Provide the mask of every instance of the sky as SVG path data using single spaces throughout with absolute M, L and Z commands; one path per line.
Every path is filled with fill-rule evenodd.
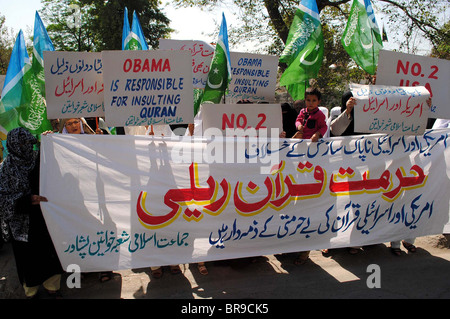
M 187 8 L 175 9 L 172 7 L 163 5 L 162 9 L 171 21 L 170 27 L 176 30 L 176 33 L 172 33 L 172 38 L 182 40 L 202 40 L 206 42 L 214 42 L 218 39 L 213 39 L 207 36 L 218 30 L 221 20 L 221 13 L 224 11 L 228 26 L 233 21 L 233 17 L 230 11 L 226 8 L 221 8 L 213 12 L 203 11 L 198 8 Z M 21 28 L 26 34 L 26 30 L 33 30 L 35 13 L 36 11 L 41 9 L 41 0 L 0 0 L 0 14 L 6 17 L 5 25 L 9 28 L 13 28 L 12 35 L 16 36 Z M 164 4 L 169 1 L 165 0 Z
M 227 20 L 228 29 L 232 25 L 238 24 L 231 11 L 225 7 L 219 8 L 213 12 L 206 11 L 199 8 L 185 8 L 175 9 L 167 4 L 171 1 L 167 0 L 163 0 L 163 10 L 166 15 L 171 21 L 170 27 L 177 31 L 171 35 L 171 39 L 188 40 L 202 40 L 206 42 L 215 42 L 217 38 L 212 38 L 208 35 L 218 31 L 221 19 L 222 12 L 224 12 Z M 34 18 L 36 10 L 41 9 L 41 0 L 0 0 L 0 12 L 6 19 L 5 23 L 7 27 L 13 29 L 12 35 L 15 37 L 21 28 L 27 36 L 27 29 L 31 36 L 34 24 Z M 246 48 L 246 44 L 242 43 L 239 47 L 234 47 L 230 42 L 230 50 L 235 51 L 246 52 L 251 51 L 253 45 L 248 44 L 249 49 Z M 388 43 L 384 43 L 385 49 L 392 50 L 399 45 L 390 40 Z M 425 54 L 428 49 L 421 48 L 419 54 Z M 378 21 L 379 25 L 382 22 Z M 448 7 L 444 10 L 447 11 Z

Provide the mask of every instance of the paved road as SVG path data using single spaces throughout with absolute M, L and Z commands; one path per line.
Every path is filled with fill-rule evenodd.
M 182 274 L 172 275 L 167 269 L 161 279 L 152 279 L 148 269 L 125 270 L 116 272 L 112 281 L 100 283 L 96 273 L 85 274 L 81 282 L 81 288 L 68 289 L 65 283 L 67 275 L 63 276 L 62 292 L 65 299 L 177 299 L 181 300 L 208 299 L 236 299 L 255 300 L 262 299 L 339 298 L 361 298 L 378 299 L 405 298 L 450 299 L 450 239 L 440 235 L 417 238 L 416 244 L 419 250 L 414 254 L 409 254 L 403 248 L 403 256 L 397 257 L 390 252 L 387 243 L 365 247 L 358 255 L 350 255 L 346 249 L 331 250 L 328 256 L 323 256 L 320 251 L 312 251 L 308 262 L 300 267 L 293 264 L 294 255 L 290 254 L 229 261 L 219 261 L 207 263 L 209 275 L 204 276 L 199 273 L 195 265 L 182 265 Z M 0 299 L 23 299 L 24 295 L 18 281 L 10 245 L 5 245 L 0 251 Z M 373 284 L 380 283 L 380 288 L 368 288 L 367 281 Z M 372 271 L 368 266 L 374 264 L 380 267 Z M 375 276 L 380 273 L 379 281 Z

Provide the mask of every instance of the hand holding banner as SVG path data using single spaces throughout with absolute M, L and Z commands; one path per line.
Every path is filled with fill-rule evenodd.
M 446 173 L 449 163 L 442 159 L 448 157 L 448 130 L 426 132 L 424 136 L 375 135 L 351 137 L 339 137 L 316 143 L 301 140 L 269 139 L 260 145 L 255 139 L 234 138 L 194 139 L 187 137 L 181 139 L 151 138 L 144 136 L 115 136 L 50 134 L 43 137 L 41 152 L 41 194 L 49 199 L 41 206 L 62 266 L 78 263 L 83 271 L 102 271 L 238 258 L 326 248 L 336 248 L 375 244 L 408 238 L 441 233 L 449 220 L 450 181 Z M 275 162 L 267 175 L 260 172 L 270 162 Z M 245 155 L 233 157 L 240 151 Z
M 430 96 L 428 90 L 424 87 L 398 87 L 374 85 L 360 85 L 352 84 L 351 89 L 353 96 L 358 100 L 354 109 L 355 131 L 366 133 L 379 133 L 411 135 L 419 135 L 425 132 L 427 122 L 429 114 L 429 107 L 426 103 Z

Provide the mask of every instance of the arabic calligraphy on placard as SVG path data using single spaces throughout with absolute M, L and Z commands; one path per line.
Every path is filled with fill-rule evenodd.
M 47 114 L 49 118 L 60 118 L 90 116 L 104 116 L 104 104 L 103 100 L 104 90 L 103 73 L 104 69 L 100 52 L 74 52 L 52 51 L 44 51 L 45 66 L 45 77 L 47 108 Z
M 301 200 L 320 197 L 327 187 L 327 172 L 319 165 L 314 165 L 308 161 L 298 163 L 297 170 L 300 174 L 312 174 L 315 181 L 311 183 L 297 183 L 292 173 L 284 176 L 285 162 L 281 161 L 278 165 L 272 167 L 272 176 L 267 176 L 262 185 L 258 185 L 252 181 L 245 182 L 239 181 L 234 185 L 234 192 L 231 191 L 231 184 L 224 177 L 219 184 L 211 175 L 206 182 L 208 187 L 199 186 L 198 167 L 197 163 L 192 163 L 189 167 L 190 187 L 182 189 L 177 188 L 168 190 L 164 197 L 164 203 L 170 210 L 166 215 L 154 215 L 146 207 L 147 192 L 141 191 L 137 201 L 136 210 L 139 220 L 144 227 L 151 229 L 161 228 L 170 224 L 178 218 L 183 211 L 182 217 L 188 221 L 200 221 L 203 217 L 203 213 L 215 216 L 219 215 L 229 203 L 232 194 L 234 209 L 238 215 L 249 217 L 258 214 L 270 207 L 278 211 L 285 207 L 293 200 Z M 364 172 L 360 178 L 356 176 L 355 170 L 349 167 L 345 169 L 341 167 L 337 173 L 331 174 L 328 188 L 331 195 L 338 196 L 351 194 L 355 195 L 365 193 L 380 193 L 383 200 L 391 202 L 398 198 L 403 191 L 425 186 L 427 177 L 419 165 L 413 165 L 409 171 L 410 177 L 403 167 L 398 168 L 393 176 L 389 170 L 385 170 L 379 177 L 371 178 L 368 170 Z M 266 194 L 262 198 L 253 202 L 251 196 L 259 198 L 262 196 L 253 196 L 259 192 Z M 197 209 L 191 210 L 188 206 L 193 204 L 204 207 L 201 210 Z
M 351 155 L 357 157 L 364 163 L 368 157 L 374 157 L 379 158 L 383 156 L 389 156 L 397 151 L 404 154 L 409 154 L 417 151 L 422 155 L 426 157 L 431 156 L 432 152 L 441 144 L 446 145 L 450 136 L 447 132 L 436 136 L 431 129 L 423 134 L 423 140 L 415 137 L 411 140 L 404 136 L 394 135 L 382 135 L 375 137 L 362 136 L 347 144 L 339 140 L 331 140 L 324 139 L 317 142 L 307 144 L 305 140 L 290 142 L 287 139 L 277 144 L 269 142 L 264 142 L 246 149 L 245 156 L 248 160 L 256 158 L 261 159 L 280 153 L 287 158 L 293 158 L 310 160 L 327 156 L 339 155 L 344 156 Z
M 364 207 L 356 201 L 349 200 L 342 215 L 337 216 L 335 204 L 329 207 L 324 214 L 324 218 L 318 218 L 324 222 L 315 224 L 310 216 L 282 214 L 272 215 L 258 219 L 254 219 L 248 222 L 235 218 L 231 224 L 223 224 L 215 231 L 211 231 L 208 238 L 209 244 L 219 249 L 226 248 L 225 244 L 230 241 L 248 241 L 275 238 L 279 240 L 295 236 L 307 239 L 315 235 L 322 235 L 357 231 L 364 235 L 369 235 L 377 225 L 394 224 L 399 224 L 409 229 L 417 228 L 420 220 L 432 217 L 434 202 L 422 201 L 422 195 L 418 195 L 409 203 L 405 203 L 398 209 L 394 208 L 394 202 L 386 208 L 376 200 L 369 203 Z M 142 232 L 131 235 L 124 230 L 120 234 L 110 230 L 96 232 L 96 236 L 79 234 L 67 246 L 63 253 L 70 254 L 77 254 L 82 259 L 94 256 L 102 256 L 118 254 L 122 246 L 130 253 L 151 249 L 163 249 L 173 247 L 185 247 L 190 245 L 188 238 L 192 235 L 188 232 L 178 232 L 169 237 L 156 233 L 150 233 Z
M 62 79 L 62 83 L 58 84 L 55 89 L 54 93 L 57 98 L 61 96 L 66 95 L 66 97 L 71 97 L 75 94 L 81 95 L 92 94 L 98 94 L 102 93 L 104 89 L 104 85 L 102 82 L 96 81 L 92 84 L 86 84 L 84 78 L 78 79 L 74 79 L 69 76 L 66 78 Z
M 217 260 L 327 248 L 362 246 L 443 232 L 449 220 L 449 185 L 447 161 L 449 129 L 428 131 L 422 136 L 377 135 L 324 139 L 316 143 L 290 139 L 225 138 L 203 139 L 184 138 L 174 139 L 124 136 L 118 150 L 116 140 L 87 135 L 82 137 L 57 135 L 43 137 L 42 150 L 46 156 L 42 186 L 50 201 L 41 205 L 59 256 L 65 265 L 76 263 L 85 271 L 102 271 Z M 70 183 L 91 176 L 94 171 L 97 175 L 90 183 Z
M 380 133 L 393 133 L 419 135 L 425 132 L 429 109 L 427 101 L 430 96 L 429 91 L 424 87 L 396 87 L 376 85 L 355 85 L 351 84 L 351 90 L 353 95 L 357 101 L 355 109 L 355 131 L 359 132 Z
M 276 215 L 271 215 L 267 218 L 255 219 L 250 223 L 235 219 L 232 224 L 222 224 L 216 231 L 210 232 L 209 239 L 209 243 L 219 249 L 225 249 L 225 242 L 239 240 L 239 241 L 275 238 L 279 240 L 293 236 L 301 237 L 303 239 L 312 238 L 313 235 L 320 235 L 350 232 L 355 231 L 359 232 L 364 235 L 368 235 L 373 231 L 377 225 L 396 224 L 404 225 L 406 228 L 415 229 L 422 218 L 426 219 L 431 217 L 433 213 L 433 202 L 425 202 L 421 201 L 421 194 L 413 199 L 411 203 L 404 203 L 399 210 L 394 209 L 393 203 L 386 209 L 376 200 L 370 203 L 365 207 L 354 201 L 349 201 L 345 206 L 345 213 L 339 217 L 336 213 L 336 207 L 333 205 L 328 208 L 325 213 L 325 222 L 314 224 L 312 217 L 282 214 Z
M 96 236 L 82 235 L 77 235 L 73 243 L 70 243 L 64 253 L 71 254 L 77 254 L 82 260 L 89 256 L 103 256 L 110 254 L 119 253 L 121 247 L 126 246 L 128 251 L 131 253 L 151 247 L 154 247 L 159 249 L 174 246 L 186 246 L 188 245 L 186 241 L 189 235 L 188 233 L 177 233 L 175 238 L 164 237 L 157 234 L 137 233 L 131 235 L 124 231 L 119 234 L 110 230 L 96 232 Z
M 62 56 L 56 58 L 56 63 L 51 65 L 50 70 L 51 74 L 62 75 L 68 73 L 72 74 L 76 74 L 90 72 L 95 72 L 101 75 L 102 71 L 102 59 L 95 59 L 91 62 L 87 61 L 84 59 L 79 59 L 74 61 L 73 59 L 68 59 Z

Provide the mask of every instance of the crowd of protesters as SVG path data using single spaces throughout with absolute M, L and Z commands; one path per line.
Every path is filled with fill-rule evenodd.
M 15 258 L 18 276 L 27 298 L 37 297 L 38 288 L 41 284 L 51 297 L 60 298 L 60 282 L 63 271 L 44 220 L 39 203 L 48 199 L 39 195 L 39 155 L 38 140 L 24 128 L 19 127 L 8 132 L 6 143 L 7 154 L 0 166 L 0 217 L 2 233 L 0 244 L 4 241 L 11 242 Z M 354 107 L 357 103 L 349 91 L 342 96 L 342 104 L 337 113 L 332 112 L 329 118 L 320 110 L 321 92 L 316 88 L 306 89 L 304 100 L 281 104 L 282 125 L 280 137 L 310 139 L 313 143 L 324 137 L 358 135 L 354 130 Z M 52 120 L 53 133 L 68 134 L 111 134 L 111 130 L 101 118 L 68 118 L 70 119 Z M 140 134 L 168 136 L 174 133 L 178 135 L 193 135 L 194 125 L 168 126 L 149 126 L 130 129 L 116 128 L 116 134 Z M 309 258 L 309 250 L 299 253 L 294 263 L 300 265 L 305 263 Z M 404 247 L 411 253 L 415 253 L 414 238 L 402 241 Z M 163 274 L 163 267 L 150 267 L 153 278 L 160 278 Z M 113 275 L 112 271 L 98 273 L 101 282 L 110 280 Z M 400 242 L 391 242 L 391 249 L 394 255 L 400 256 Z M 197 264 L 199 272 L 203 275 L 209 274 L 204 262 Z M 169 266 L 171 274 L 177 274 L 182 272 L 178 264 Z M 438 120 L 435 127 L 448 127 L 450 121 Z M 349 253 L 356 254 L 360 251 L 360 247 L 349 247 Z M 326 248 L 323 253 L 329 253 Z

